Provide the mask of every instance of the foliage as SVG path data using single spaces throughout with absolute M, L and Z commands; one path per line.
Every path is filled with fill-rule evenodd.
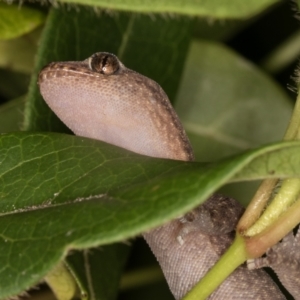
M 168 0 L 151 2 L 134 0 L 96 1 L 66 1 L 76 5 L 58 3 L 56 7 L 34 4 L 12 5 L 0 3 L 0 92 L 3 98 L 12 100 L 0 106 L 0 133 L 0 158 L 0 295 L 1 299 L 18 294 L 38 283 L 68 254 L 67 265 L 78 282 L 82 298 L 116 300 L 119 282 L 130 248 L 122 242 L 184 213 L 202 202 L 212 193 L 229 183 L 225 190 L 245 204 L 251 199 L 253 187 L 242 182 L 270 178 L 300 177 L 300 142 L 281 142 L 292 111 L 291 99 L 267 71 L 249 61 L 225 45 L 225 40 L 258 18 L 267 8 L 275 9 L 278 4 L 275 0 L 227 1 L 186 1 L 183 7 L 181 1 Z M 50 110 L 41 97 L 36 83 L 39 70 L 50 61 L 81 60 L 100 50 L 115 53 L 126 66 L 156 80 L 168 94 L 184 125 L 194 148 L 197 162 L 187 163 L 144 157 L 102 142 L 71 136 L 69 131 Z M 160 274 L 151 279 L 151 268 L 145 278 L 149 285 L 130 295 L 130 299 L 152 299 L 153 291 L 148 291 L 151 280 L 160 280 Z M 155 289 L 155 299 L 172 299 L 164 285 L 162 290 Z M 31 76 L 25 109 L 23 98 L 16 98 L 25 94 L 29 76 Z M 139 286 L 142 276 L 137 276 L 132 286 Z M 148 268 L 142 263 L 139 267 L 141 274 Z M 267 58 L 276 66 L 272 52 Z M 296 59 L 285 54 L 288 62 Z M 16 132 L 19 127 L 26 132 Z M 119 299 L 126 299 L 126 292 Z M 222 19 L 222 26 L 217 22 Z

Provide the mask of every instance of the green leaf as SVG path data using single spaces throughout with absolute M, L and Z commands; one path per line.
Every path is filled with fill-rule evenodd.
M 18 98 L 0 106 L 0 133 L 4 133 L 21 130 L 22 123 L 24 108 L 24 97 L 20 98 Z
M 252 64 L 226 47 L 218 43 L 205 41 L 194 41 L 191 46 L 177 98 L 175 108 L 190 138 L 197 160 L 202 161 L 213 161 L 264 144 L 282 139 L 292 113 L 292 105 L 290 100 L 283 90 L 268 76 Z
M 121 10 L 148 13 L 172 13 L 183 14 L 191 16 L 197 16 L 219 18 L 245 18 L 259 13 L 271 5 L 277 3 L 279 0 L 248 0 L 247 2 L 236 0 L 227 1 L 217 0 L 212 0 L 208 1 L 204 0 L 185 0 L 184 3 L 180 0 L 154 0 L 150 1 L 134 0 L 116 0 L 112 1 L 108 0 L 60 0 L 61 2 L 82 4 L 89 5 L 106 9 Z
M 34 57 L 37 49 L 38 40 L 40 35 L 40 30 L 36 30 L 17 38 L 6 40 L 0 40 L 0 67 L 6 69 L 27 74 L 31 74 L 33 70 L 34 61 Z M 22 51 L 19 50 L 22 49 Z
M 195 24 L 194 38 L 209 40 L 218 41 L 226 41 L 232 38 L 248 24 L 252 20 L 231 19 L 225 20 L 221 22 L 211 22 L 204 18 L 197 18 Z
M 45 15 L 41 12 L 37 10 L 23 6 L 19 5 L 9 5 L 4 3 L 0 3 L 0 38 L 2 40 L 15 38 L 20 36 L 31 31 L 40 25 L 45 19 Z
M 81 294 L 87 294 L 91 298 L 96 296 L 97 299 L 115 299 L 118 293 L 120 274 L 122 273 L 127 257 L 128 256 L 123 254 L 129 253 L 130 247 L 127 245 L 118 243 L 116 244 L 107 245 L 97 248 L 90 249 L 82 251 L 77 251 L 73 253 L 66 258 L 69 265 L 79 282 L 84 283 L 80 286 Z
M 203 201 L 220 186 L 229 180 L 245 180 L 253 178 L 272 177 L 300 176 L 300 142 L 288 142 L 274 145 L 248 152 L 216 164 L 206 164 L 157 159 L 139 155 L 98 141 L 71 136 L 55 134 L 40 134 L 18 133 L 0 136 L 0 180 L 0 209 L 2 213 L 0 224 L 0 297 L 4 298 L 28 288 L 46 275 L 70 249 L 82 249 L 123 240 L 168 221 L 186 212 Z M 253 160 L 256 168 L 250 167 Z

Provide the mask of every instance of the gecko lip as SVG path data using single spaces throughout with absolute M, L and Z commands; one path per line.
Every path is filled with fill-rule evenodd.
M 79 76 L 89 76 L 98 77 L 103 76 L 103 75 L 89 69 L 88 65 L 85 60 L 84 62 L 57 62 L 51 63 L 47 65 L 40 71 L 39 76 L 38 83 L 40 84 L 46 80 L 49 79 L 53 78 Z

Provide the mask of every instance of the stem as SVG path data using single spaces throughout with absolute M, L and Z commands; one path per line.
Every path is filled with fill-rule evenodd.
M 263 181 L 257 191 L 252 200 L 248 206 L 247 209 L 240 220 L 238 224 L 237 229 L 239 232 L 243 232 L 255 223 L 260 216 L 269 199 L 271 196 L 272 192 L 276 185 L 278 181 L 278 179 L 268 179 Z
M 272 194 L 278 180 L 276 179 L 268 179 L 263 181 L 249 205 L 239 223 L 236 229 L 240 232 L 244 232 L 256 222 L 262 213 L 269 199 Z M 291 119 L 288 127 L 283 140 L 293 140 L 300 139 L 300 96 L 298 95 L 297 99 Z M 287 190 L 291 187 L 294 193 L 297 189 L 295 182 L 291 182 L 291 186 L 289 188 L 289 184 L 284 181 L 282 185 L 285 185 L 285 190 Z M 273 208 L 264 214 L 264 218 L 268 219 L 269 215 L 269 211 L 272 215 L 274 212 Z M 264 229 L 263 225 L 254 231 L 259 234 L 259 231 Z M 286 199 L 286 203 L 290 203 L 290 200 Z M 280 209 L 280 213 L 284 210 Z M 254 233 L 250 231 L 251 234 L 255 234 Z
M 227 277 L 241 264 L 248 258 L 245 248 L 245 242 L 243 238 L 237 235 L 233 243 L 226 252 L 214 266 L 209 270 L 205 276 L 182 300 L 203 300 L 207 298 Z
M 250 228 L 246 232 L 246 236 L 253 236 L 263 231 L 275 221 L 297 198 L 300 192 L 300 178 L 291 178 L 284 180 L 278 193 L 274 198 L 270 205 L 266 209 L 258 221 Z
M 260 256 L 267 251 L 267 249 L 278 242 L 289 232 L 296 226 L 300 223 L 300 198 L 291 206 L 270 226 L 265 230 L 259 234 L 249 239 L 246 239 L 246 247 L 248 255 L 252 258 L 255 258 Z

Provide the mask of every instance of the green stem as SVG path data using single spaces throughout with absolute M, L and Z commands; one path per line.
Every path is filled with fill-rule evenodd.
M 244 239 L 238 235 L 237 235 L 236 239 L 226 252 L 220 259 L 207 273 L 202 279 L 182 300 L 203 300 L 207 298 L 227 277 L 241 264 L 248 258 L 246 252 Z
M 266 209 L 258 221 L 251 227 L 246 231 L 246 236 L 253 236 L 260 233 L 273 223 L 297 198 L 300 192 L 300 178 L 290 178 L 285 180 L 284 180 L 277 195 L 274 198 L 270 204 Z
M 240 221 L 236 229 L 240 232 L 246 232 L 257 220 L 260 216 L 264 210 L 267 203 L 270 199 L 269 199 L 272 194 L 278 180 L 276 179 L 268 179 L 263 181 L 261 185 L 257 191 L 254 197 L 251 201 L 248 207 Z M 284 140 L 295 140 L 300 139 L 300 96 L 298 95 L 297 99 L 290 122 L 284 137 Z M 293 181 L 289 188 L 289 183 L 284 181 L 282 185 L 285 185 L 285 190 L 292 189 L 293 193 L 298 189 Z M 250 231 L 251 234 L 257 233 L 261 230 L 264 230 L 265 226 L 260 226 L 252 232 Z M 269 215 L 269 211 L 272 215 L 274 212 L 273 208 L 264 214 L 264 218 L 268 219 Z M 290 203 L 290 199 L 286 199 L 286 203 Z M 280 213 L 284 210 L 280 209 Z
M 300 223 L 300 199 L 299 199 L 291 206 L 274 222 L 270 225 L 267 229 L 251 238 L 246 239 L 246 246 L 247 252 L 249 257 L 254 258 L 261 256 L 264 253 L 272 246 L 278 242 L 289 232 L 298 224 Z
M 276 185 L 278 181 L 278 179 L 268 179 L 263 181 L 257 191 L 252 200 L 248 206 L 247 209 L 240 220 L 237 227 L 237 231 L 240 232 L 244 232 L 255 223 L 260 216 L 272 194 L 272 192 Z

